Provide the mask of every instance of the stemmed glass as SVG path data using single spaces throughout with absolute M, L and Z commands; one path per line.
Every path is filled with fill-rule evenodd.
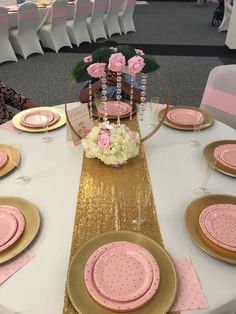
M 13 148 L 14 146 L 18 151 L 20 154 L 20 162 L 19 164 L 18 159 L 16 155 L 14 153 L 13 158 L 13 162 L 17 169 L 19 173 L 19 175 L 16 180 L 17 184 L 24 185 L 25 185 L 31 182 L 31 177 L 24 175 L 22 171 L 23 165 L 24 160 L 22 150 L 22 145 L 18 143 L 17 144 L 13 144 Z
M 194 124 L 194 129 L 193 138 L 190 139 L 189 142 L 191 145 L 196 146 L 196 147 L 201 145 L 201 143 L 199 139 L 200 130 L 201 130 L 203 123 L 202 121 L 202 123 Z
M 150 118 L 151 122 L 152 123 L 148 124 L 148 128 L 155 128 L 158 123 L 158 116 L 160 104 L 160 98 L 156 96 L 151 96 L 149 100 L 150 114 Z
M 48 130 L 50 121 L 48 113 L 48 111 L 40 110 L 39 113 L 39 118 L 41 125 L 41 126 L 44 130 L 44 135 L 42 139 L 43 142 L 46 143 L 51 143 L 54 139 L 48 135 Z
M 146 220 L 143 216 L 143 212 L 144 212 L 148 204 L 150 198 L 151 192 L 150 187 L 146 188 L 142 185 L 140 185 L 138 189 L 136 191 L 136 198 L 138 209 L 138 216 L 136 219 L 132 220 L 133 230 L 138 231 L 140 231 L 141 227 L 141 226 Z
M 215 167 L 216 163 L 216 159 L 214 158 L 210 158 L 206 156 L 203 155 L 202 162 L 202 181 L 201 186 L 195 189 L 195 193 L 200 194 L 210 194 L 211 192 L 208 188 L 208 183 L 213 170 Z

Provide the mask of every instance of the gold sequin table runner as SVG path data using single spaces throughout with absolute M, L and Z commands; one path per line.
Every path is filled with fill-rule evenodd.
M 75 218 L 70 259 L 74 256 L 79 248 L 86 242 L 92 238 L 102 233 L 114 231 L 133 231 L 132 221 L 138 217 L 138 204 L 136 191 L 139 189 L 147 189 L 151 192 L 145 209 L 140 212 L 145 221 L 141 226 L 140 232 L 149 237 L 163 246 L 163 243 L 158 223 L 148 170 L 143 145 L 141 142 L 139 155 L 130 160 L 119 168 L 113 168 L 104 164 L 96 159 L 89 159 L 84 156 L 83 161 Z M 72 305 L 66 290 L 65 294 L 63 314 L 78 314 Z M 130 120 L 124 122 L 133 130 L 139 131 L 137 116 Z

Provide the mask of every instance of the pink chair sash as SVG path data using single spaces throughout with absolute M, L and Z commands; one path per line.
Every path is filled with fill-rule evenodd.
M 0 23 L 7 23 L 9 19 L 7 15 L 0 15 Z
M 218 90 L 212 87 L 208 86 L 207 86 L 204 93 L 202 101 L 203 104 L 216 108 L 220 110 L 236 116 L 236 95 L 230 94 L 220 90 Z
M 87 13 L 91 12 L 91 6 L 86 4 L 79 4 L 81 5 L 77 6 L 76 11 L 80 13 Z
M 22 11 L 19 16 L 20 20 L 25 20 L 32 19 L 36 18 L 37 14 L 37 12 L 35 11 Z
M 67 9 L 65 8 L 54 8 L 53 11 L 53 17 L 59 18 L 60 17 L 65 17 L 67 14 Z
M 120 0 L 113 0 L 110 6 L 111 10 L 112 9 L 120 8 L 121 7 Z

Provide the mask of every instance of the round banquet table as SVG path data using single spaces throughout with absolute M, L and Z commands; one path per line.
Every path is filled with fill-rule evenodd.
M 66 142 L 66 126 L 50 132 L 54 139 L 52 143 L 46 144 L 41 141 L 42 134 L 25 133 L 15 134 L 0 128 L 0 143 L 12 144 L 21 143 L 23 148 L 23 173 L 31 176 L 32 180 L 30 184 L 24 186 L 16 185 L 17 171 L 13 171 L 0 180 L 0 196 L 17 196 L 27 199 L 38 207 L 41 215 L 41 226 L 39 234 L 29 249 L 35 253 L 35 257 L 0 287 L 0 304 L 22 314 L 57 314 L 62 313 L 65 284 L 68 266 L 77 196 L 83 157 L 83 149 L 81 145 L 75 146 L 71 143 Z M 216 121 L 211 127 L 200 132 L 201 147 L 193 147 L 187 141 L 194 136 L 192 132 L 180 131 L 164 126 L 150 139 L 144 145 L 156 205 L 157 213 L 165 248 L 173 258 L 184 257 L 191 258 L 198 275 L 210 309 L 194 311 L 189 311 L 185 313 L 234 314 L 236 309 L 236 266 L 225 263 L 215 259 L 202 251 L 191 239 L 185 228 L 184 221 L 185 208 L 196 197 L 194 190 L 201 182 L 201 164 L 202 148 L 209 143 L 220 139 L 236 139 L 236 130 Z M 235 195 L 236 189 L 235 178 L 213 171 L 209 183 L 209 188 L 215 193 Z M 141 124 L 141 130 L 145 133 L 146 121 Z

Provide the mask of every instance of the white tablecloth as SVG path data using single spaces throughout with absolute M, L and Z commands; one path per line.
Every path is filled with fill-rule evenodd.
M 36 256 L 11 278 L 0 287 L 0 304 L 23 314 L 58 314 L 62 312 L 64 291 L 69 258 L 77 195 L 79 184 L 83 151 L 81 146 L 74 147 L 71 143 L 66 143 L 66 127 L 50 132 L 54 138 L 54 142 L 47 144 L 41 142 L 42 134 L 22 133 L 18 135 L 0 129 L 0 143 L 12 144 L 20 142 L 23 146 L 23 172 L 32 177 L 32 182 L 25 186 L 16 185 L 17 170 L 11 173 L 0 181 L 0 196 L 9 195 L 24 197 L 39 207 L 42 221 L 40 233 L 30 248 Z M 185 313 L 198 314 L 208 313 L 215 314 L 235 314 L 236 306 L 236 267 L 217 260 L 206 254 L 193 243 L 184 226 L 184 214 L 186 206 L 196 197 L 193 191 L 201 182 L 201 164 L 202 148 L 207 144 L 213 141 L 223 139 L 235 139 L 236 131 L 216 121 L 213 126 L 200 133 L 201 148 L 192 147 L 187 141 L 193 136 L 192 132 L 179 131 L 163 126 L 158 133 L 145 143 L 145 150 L 156 204 L 157 212 L 165 247 L 172 257 L 190 257 L 197 272 L 209 304 L 209 310 L 190 311 Z M 209 188 L 215 193 L 235 194 L 236 190 L 235 179 L 214 171 L 209 182 Z

